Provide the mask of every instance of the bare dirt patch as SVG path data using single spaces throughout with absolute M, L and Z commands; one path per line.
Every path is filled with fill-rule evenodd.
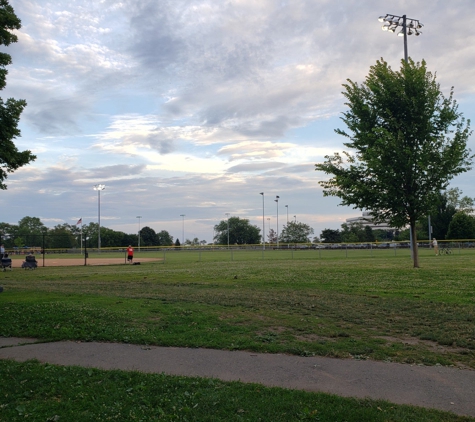
M 44 267 L 53 266 L 84 266 L 85 262 L 84 258 L 48 258 L 44 260 Z M 114 265 L 124 264 L 125 265 L 132 265 L 130 264 L 126 264 L 126 260 L 123 258 L 89 258 L 85 261 L 87 266 Z M 140 258 L 135 261 L 136 263 L 139 262 L 143 263 L 148 262 L 154 262 L 164 260 L 161 258 Z M 43 267 L 43 260 L 41 259 L 37 259 L 38 263 L 38 267 Z

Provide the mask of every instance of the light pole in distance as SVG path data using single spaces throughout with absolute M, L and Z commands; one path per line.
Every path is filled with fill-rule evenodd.
M 279 209 L 278 204 L 280 196 L 276 196 L 275 203 L 276 201 L 277 209 L 277 249 L 279 246 L 279 226 L 278 222 L 279 212 L 278 214 Z
M 138 237 L 138 249 L 140 252 L 140 234 L 141 230 L 140 223 L 142 216 L 139 216 L 135 217 L 139 220 L 139 224 Z
M 229 242 L 230 244 L 229 235 L 229 217 L 230 213 L 225 213 L 225 214 L 227 217 L 227 236 L 228 250 L 229 248 Z
M 98 251 L 100 254 L 101 250 L 101 246 L 100 227 L 100 192 L 104 190 L 106 186 L 102 184 L 98 184 L 94 186 L 94 191 L 95 189 L 98 193 Z
M 287 212 L 287 225 L 289 222 L 289 218 L 288 209 L 288 205 L 285 205 Z
M 262 238 L 263 244 L 263 248 L 265 251 L 265 219 L 264 214 L 265 216 L 264 209 L 264 192 L 259 193 L 262 195 L 262 206 L 263 212 L 262 216 L 263 226 L 263 233 Z
M 184 247 L 184 242 L 185 244 L 184 238 L 185 234 L 183 233 L 185 233 L 184 224 L 184 220 L 185 214 L 180 215 L 182 218 L 182 247 Z
M 271 218 L 267 218 L 268 221 L 269 233 L 271 228 L 270 222 Z M 271 243 L 271 240 L 269 236 L 269 243 Z

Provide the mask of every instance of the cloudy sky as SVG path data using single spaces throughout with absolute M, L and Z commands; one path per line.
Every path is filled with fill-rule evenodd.
M 1 221 L 15 224 L 24 216 L 37 216 L 49 227 L 64 223 L 74 224 L 81 216 L 85 224 L 98 220 L 98 193 L 92 189 L 97 183 L 107 186 L 101 194 L 101 225 L 130 233 L 137 232 L 139 225 L 167 231 L 175 238 L 191 238 L 212 240 L 213 226 L 229 214 L 247 219 L 262 228 L 263 202 L 260 192 L 264 192 L 265 225 L 276 229 L 277 211 L 276 195 L 281 196 L 278 205 L 280 231 L 288 216 L 310 225 L 318 236 L 323 228 L 339 228 L 346 218 L 360 215 L 359 210 L 338 206 L 338 198 L 324 198 L 317 182 L 325 176 L 314 171 L 314 164 L 323 161 L 324 156 L 343 149 L 343 138 L 334 133 L 334 128 L 344 128 L 339 117 L 344 108 L 341 86 L 347 78 L 362 82 L 372 64 L 382 57 L 397 69 L 403 56 L 403 38 L 382 30 L 378 17 L 387 13 L 419 19 L 424 25 L 422 36 L 408 38 L 409 55 L 416 61 L 425 59 L 447 95 L 453 85 L 460 109 L 468 119 L 475 116 L 475 2 L 471 0 L 392 0 L 61 0 L 9 0 L 22 22 L 18 43 L 1 50 L 13 55 L 6 87 L 0 96 L 26 99 L 28 105 L 21 118 L 22 137 L 16 141 L 20 149 L 31 149 L 38 157 L 35 162 L 8 177 L 8 191 L 0 191 Z M 475 197 L 474 170 L 452 181 L 467 195 Z M 469 146 L 475 150 L 473 135 Z

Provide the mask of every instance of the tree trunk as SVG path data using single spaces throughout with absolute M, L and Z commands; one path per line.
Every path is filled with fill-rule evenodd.
M 417 241 L 416 224 L 415 222 L 411 222 L 410 226 L 411 234 L 411 246 L 413 257 L 412 255 L 413 261 L 413 267 L 415 268 L 419 268 L 419 263 L 418 248 Z

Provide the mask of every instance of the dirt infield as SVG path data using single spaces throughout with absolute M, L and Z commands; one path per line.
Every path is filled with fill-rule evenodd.
M 84 258 L 46 258 L 44 261 L 44 267 L 55 266 L 84 266 L 85 262 Z M 95 258 L 88 258 L 86 262 L 87 266 L 114 265 L 122 264 L 127 265 L 125 258 Z M 142 262 L 140 263 L 162 261 L 162 258 L 142 258 L 136 259 L 135 263 Z M 37 257 L 38 267 L 43 267 L 43 260 L 40 256 L 39 260 Z M 16 259 L 13 263 L 14 268 L 17 263 Z M 21 262 L 17 264 L 21 267 Z

